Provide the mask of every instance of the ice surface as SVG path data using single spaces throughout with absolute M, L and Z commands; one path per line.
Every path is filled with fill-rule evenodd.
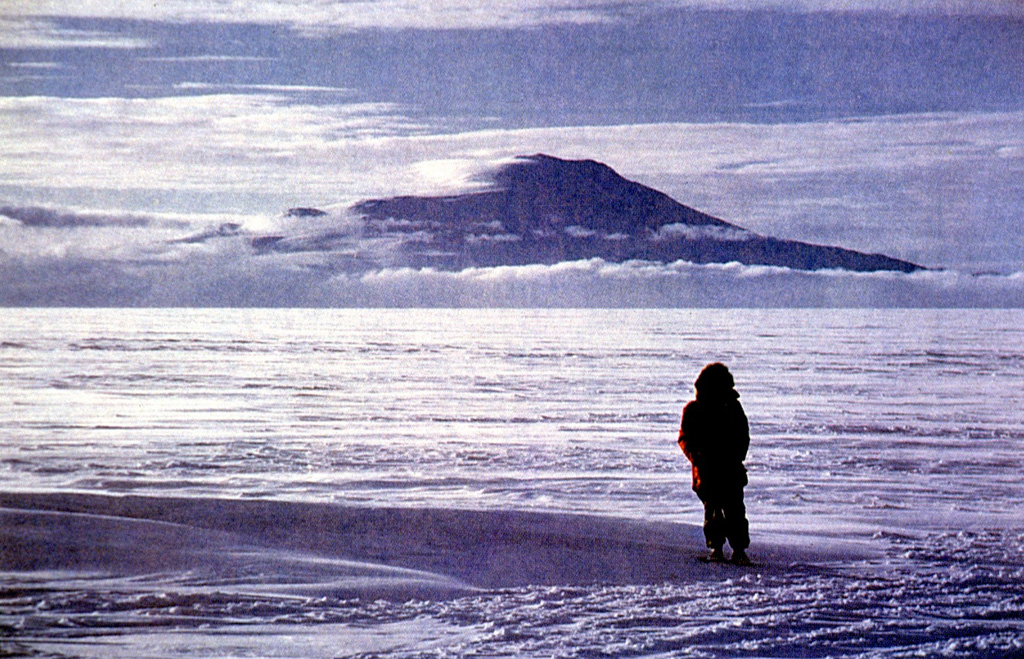
M 442 311 L 7 310 L 0 328 L 0 499 L 0 647 L 12 653 L 41 651 L 70 656 L 440 656 L 1020 656 L 1024 646 L 1024 323 L 1018 311 Z M 753 431 L 747 499 L 757 568 L 700 565 L 699 503 L 690 491 L 685 460 L 674 444 L 679 413 L 700 367 L 716 359 L 732 366 Z
M 648 522 L 559 513 L 412 508 L 359 508 L 329 504 L 68 494 L 0 495 L 4 569 L 17 572 L 56 571 L 126 577 L 167 571 L 196 573 L 213 583 L 257 589 L 269 584 L 273 591 L 364 595 L 368 592 L 402 598 L 432 590 L 438 593 L 535 585 L 637 584 L 705 578 L 711 573 L 697 561 L 703 541 L 698 526 Z M 804 547 L 765 542 L 759 546 L 760 570 L 769 573 L 785 572 L 800 563 L 845 564 L 872 556 L 869 549 L 859 544 L 819 541 Z

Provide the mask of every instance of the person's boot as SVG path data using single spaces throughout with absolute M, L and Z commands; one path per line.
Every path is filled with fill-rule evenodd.
M 722 547 L 712 547 L 707 559 L 710 562 L 724 562 L 726 558 Z
M 737 565 L 750 565 L 751 561 L 747 554 L 746 554 L 745 550 L 740 549 L 733 552 L 731 559 L 731 562 Z

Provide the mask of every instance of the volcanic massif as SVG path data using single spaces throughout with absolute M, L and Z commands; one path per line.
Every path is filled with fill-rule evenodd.
M 517 158 L 495 170 L 488 186 L 480 191 L 444 196 L 399 196 L 358 202 L 349 209 L 348 222 L 334 229 L 322 229 L 299 236 L 266 235 L 253 238 L 253 246 L 262 253 L 316 251 L 334 253 L 343 268 L 403 267 L 460 270 L 464 268 L 542 264 L 598 258 L 609 262 L 642 261 L 669 263 L 681 260 L 700 264 L 736 262 L 751 265 L 770 265 L 802 270 L 832 269 L 913 272 L 922 266 L 887 256 L 763 236 L 679 203 L 662 192 L 624 178 L 606 165 L 590 160 L 567 160 L 539 154 Z M 327 219 L 327 213 L 314 208 L 295 208 L 288 211 L 292 219 Z

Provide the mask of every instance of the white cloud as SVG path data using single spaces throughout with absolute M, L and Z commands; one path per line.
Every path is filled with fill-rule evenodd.
M 504 243 L 519 242 L 522 240 L 521 236 L 507 233 L 498 233 L 496 234 L 470 234 L 465 237 L 465 241 L 470 244 L 481 243 Z
M 187 258 L 188 254 L 204 248 L 195 237 L 202 234 L 216 235 L 225 232 L 221 227 L 232 226 L 257 232 L 270 226 L 267 218 L 232 214 L 135 213 L 86 209 L 63 209 L 41 206 L 0 205 L 0 260 L 17 259 L 33 262 L 38 259 L 54 259 L 71 261 L 108 263 L 146 260 L 177 261 Z
M 36 11 L 21 11 L 22 7 L 15 5 L 10 7 L 5 3 L 0 9 L 0 48 L 19 49 L 92 48 L 135 49 L 148 47 L 150 43 L 144 39 L 126 36 L 100 30 L 84 30 L 61 26 L 51 20 L 33 16 L 46 16 L 47 12 L 38 10 L 40 4 L 36 4 Z M 59 11 L 56 15 L 70 15 Z
M 77 0 L 73 3 L 53 0 L 4 0 L 0 15 L 15 19 L 34 18 L 32 22 L 21 20 L 21 27 L 0 31 L 16 47 L 86 46 L 140 47 L 130 41 L 60 29 L 38 17 L 61 17 L 191 22 L 215 22 L 277 24 L 291 25 L 302 31 L 317 32 L 383 27 L 388 28 L 456 29 L 504 27 L 527 27 L 558 23 L 599 23 L 617 20 L 625 15 L 682 7 L 722 9 L 778 9 L 786 11 L 883 11 L 897 13 L 931 13 L 1024 16 L 1024 7 L 1015 0 L 854 0 L 643 0 L 609 3 L 605 0 L 448 0 L 442 3 L 435 0 L 369 0 L 357 2 L 327 2 L 319 0 L 164 0 L 157 2 L 146 0 Z
M 28 206 L 0 205 L 0 218 L 4 218 L 23 226 L 39 228 L 74 228 L 97 227 L 117 227 L 136 228 L 171 222 L 166 220 L 162 222 L 151 215 L 132 213 L 111 213 L 88 210 L 82 211 L 58 209 L 41 206 Z
M 900 14 L 911 13 L 933 13 L 953 15 L 974 15 L 1017 16 L 1024 15 L 1024 7 L 1016 0 L 812 0 L 662 0 L 658 6 L 669 6 L 702 7 L 720 9 L 778 9 L 788 11 L 811 12 L 853 12 L 880 11 Z
M 431 190 L 433 195 L 464 193 L 486 189 L 490 186 L 486 176 L 509 159 L 499 160 L 483 158 L 462 158 L 433 159 L 423 160 L 412 163 L 411 170 L 416 182 L 415 187 L 422 191 Z
M 41 16 L 169 21 L 174 22 L 213 22 L 285 24 L 310 32 L 382 27 L 395 28 L 441 28 L 527 27 L 559 22 L 580 23 L 606 22 L 613 16 L 604 0 L 451 0 L 441 3 L 430 0 L 382 0 L 358 2 L 325 2 L 318 0 L 169 0 L 154 3 L 147 0 L 126 0 L 119 2 L 100 0 L 78 0 L 72 3 L 32 0 L 6 0 L 0 14 L 12 17 L 36 17 Z
M 5 65 L 12 68 L 21 69 L 48 70 L 54 70 L 68 68 L 67 64 L 59 62 L 47 61 L 30 61 L 28 62 L 9 62 Z
M 459 272 L 402 269 L 381 271 L 359 276 L 338 276 L 314 289 L 308 302 L 320 305 L 441 306 L 615 306 L 832 307 L 1024 306 L 1024 272 L 1006 276 L 978 277 L 955 272 L 883 273 L 855 273 L 839 271 L 804 272 L 773 267 L 732 264 L 699 265 L 683 262 L 664 265 L 634 262 L 614 265 L 597 259 L 562 264 L 470 269 Z
M 571 225 L 564 228 L 564 232 L 568 235 L 575 238 L 585 238 L 592 237 L 597 235 L 597 231 L 577 225 Z
M 418 132 L 420 127 L 400 114 L 399 108 L 388 104 L 295 105 L 280 96 L 218 94 L 150 99 L 101 98 L 97 99 L 69 99 L 44 97 L 0 98 L 0 130 L 6 137 L 0 145 L 0 161 L 5 163 L 0 182 L 14 186 L 75 187 L 122 189 L 206 190 L 210 191 L 284 189 L 294 185 L 300 190 L 331 189 L 340 197 L 346 187 L 346 173 L 357 174 L 361 143 L 380 137 Z
M 174 84 L 173 89 L 188 91 L 214 91 L 225 90 L 290 93 L 304 93 L 311 92 L 330 93 L 351 94 L 354 90 L 350 88 L 330 86 L 300 85 L 260 84 L 217 83 L 199 82 L 183 82 Z
M 654 241 L 668 241 L 681 239 L 692 240 L 702 240 L 706 239 L 722 241 L 742 241 L 754 238 L 755 234 L 737 227 L 725 227 L 713 225 L 696 225 L 676 223 L 661 225 L 652 237 Z
M 234 62 L 265 62 L 274 61 L 278 58 L 262 56 L 234 55 L 222 55 L 206 54 L 204 55 L 176 56 L 163 56 L 139 57 L 139 61 L 147 62 L 168 63 L 211 63 Z

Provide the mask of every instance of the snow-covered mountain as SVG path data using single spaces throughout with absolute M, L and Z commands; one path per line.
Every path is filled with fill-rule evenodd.
M 302 240 L 275 236 L 257 238 L 253 245 L 263 251 L 330 251 L 349 254 L 355 263 L 448 269 L 505 265 L 546 264 L 595 258 L 613 262 L 632 261 L 715 263 L 734 262 L 781 266 L 803 270 L 834 268 L 861 271 L 889 270 L 911 272 L 922 267 L 892 257 L 759 235 L 676 202 L 666 194 L 624 178 L 606 165 L 590 160 L 567 160 L 539 154 L 516 159 L 494 171 L 492 185 L 481 191 L 447 196 L 402 196 L 358 202 L 350 209 L 358 221 L 357 237 L 348 231 L 305 236 Z

